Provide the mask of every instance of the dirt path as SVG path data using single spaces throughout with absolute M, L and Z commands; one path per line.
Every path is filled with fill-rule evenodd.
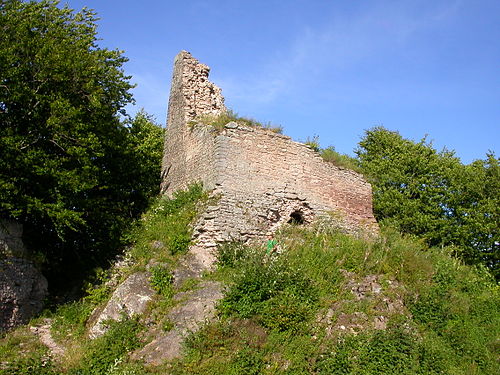
M 30 327 L 31 332 L 37 335 L 42 343 L 49 348 L 51 356 L 54 360 L 57 360 L 65 355 L 65 348 L 56 343 L 53 338 L 50 331 L 52 323 L 52 319 L 44 319 L 44 324 L 40 326 L 34 326 Z

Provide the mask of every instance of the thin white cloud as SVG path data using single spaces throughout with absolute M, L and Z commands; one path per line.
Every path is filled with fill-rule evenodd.
M 292 93 L 300 94 L 302 87 L 319 78 L 329 69 L 335 69 L 341 71 L 367 59 L 374 55 L 389 54 L 395 49 L 411 48 L 412 38 L 422 30 L 428 30 L 452 19 L 460 5 L 460 1 L 433 4 L 431 8 L 424 2 L 386 2 L 366 9 L 354 16 L 348 17 L 344 14 L 332 14 L 328 23 L 319 26 L 309 25 L 297 33 L 295 40 L 288 48 L 281 49 L 279 54 L 245 78 L 227 76 L 219 78 L 218 82 L 227 95 L 239 102 L 251 101 L 252 103 L 264 105 L 273 103 L 278 97 Z

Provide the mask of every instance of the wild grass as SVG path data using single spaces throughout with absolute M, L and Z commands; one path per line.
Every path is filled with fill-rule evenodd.
M 110 271 L 96 270 L 95 275 L 88 283 L 85 297 L 77 301 L 59 306 L 54 312 L 47 312 L 46 316 L 52 318 L 51 332 L 54 340 L 66 348 L 66 355 L 54 363 L 47 349 L 26 326 L 7 334 L 0 342 L 0 374 L 61 374 L 86 375 L 103 374 L 140 375 L 146 373 L 142 364 L 128 361 L 128 352 L 144 344 L 139 341 L 139 335 L 143 328 L 142 322 L 136 319 L 124 319 L 119 322 L 109 322 L 110 328 L 105 335 L 94 340 L 87 339 L 88 320 L 95 308 L 104 304 L 110 297 L 112 289 L 109 283 Z M 171 199 L 164 197 L 159 198 L 143 216 L 132 231 L 127 234 L 130 254 L 136 264 L 130 269 L 123 270 L 122 279 L 135 270 L 144 268 L 154 259 L 153 264 L 149 268 L 151 275 L 151 284 L 158 294 L 148 310 L 150 322 L 155 321 L 166 331 L 172 328 L 172 324 L 166 317 L 165 313 L 172 305 L 172 297 L 174 293 L 172 285 L 173 278 L 171 270 L 179 256 L 186 252 L 191 242 L 192 223 L 199 209 L 208 199 L 200 185 L 192 185 L 185 191 L 180 191 Z
M 218 305 L 218 318 L 186 340 L 184 357 L 157 367 L 148 367 L 128 359 L 127 353 L 140 345 L 141 322 L 133 319 L 111 324 L 111 328 L 105 336 L 91 342 L 85 339 L 85 323 L 99 296 L 60 307 L 54 314 L 53 333 L 57 340 L 69 342 L 70 358 L 60 363 L 53 363 L 44 348 L 25 327 L 0 339 L 1 374 L 165 374 L 309 374 L 313 375 L 332 374 L 491 374 L 500 373 L 498 350 L 500 294 L 498 286 L 486 270 L 463 265 L 451 255 L 453 248 L 429 248 L 423 241 L 401 235 L 389 227 L 383 227 L 381 235 L 374 239 L 350 236 L 325 226 L 308 227 L 292 225 L 275 234 L 282 252 L 267 255 L 264 247 L 231 243 L 221 244 L 217 257 L 217 269 L 211 277 L 226 282 L 225 295 Z M 159 200 L 145 216 L 134 233 L 133 257 L 144 265 L 159 254 L 163 260 L 150 267 L 153 287 L 158 291 L 159 302 L 151 308 L 149 318 L 166 331 L 173 328 L 166 315 L 172 293 L 170 262 L 187 248 L 173 239 L 183 236 L 204 196 L 199 187 L 193 187 L 172 200 Z M 355 299 L 349 285 L 374 274 L 384 290 L 384 300 Z M 341 315 L 348 316 L 363 313 L 365 324 L 354 333 L 338 328 Z M 401 311 L 386 312 L 379 303 L 398 297 L 404 305 Z M 381 331 L 368 324 L 382 313 L 387 319 L 387 327 Z M 21 345 L 26 349 L 19 355 Z
M 163 262 L 172 263 L 181 255 L 186 252 L 191 243 L 191 225 L 198 212 L 199 206 L 201 206 L 206 202 L 208 198 L 201 185 L 193 185 L 184 191 L 179 191 L 175 193 L 172 199 L 165 197 L 160 197 L 144 215 L 140 221 L 129 235 L 132 246 L 131 254 L 137 264 L 146 265 L 154 256 L 156 260 Z
M 225 126 L 230 122 L 235 122 L 243 126 L 257 128 L 262 128 L 278 134 L 283 134 L 283 129 L 281 125 L 275 125 L 269 122 L 267 123 L 263 123 L 251 118 L 239 116 L 237 113 L 231 110 L 227 110 L 227 111 L 217 116 L 211 115 L 203 115 L 197 119 L 189 123 L 189 125 L 193 126 L 199 123 L 212 126 L 219 132 L 223 130 Z
M 336 166 L 345 168 L 353 170 L 359 173 L 362 173 L 362 170 L 357 159 L 348 155 L 337 152 L 333 146 L 329 146 L 329 147 L 322 149 L 319 151 L 322 158 L 326 161 Z
M 5 375 L 25 375 L 29 374 L 52 375 L 57 374 L 54 367 L 47 348 L 39 341 L 37 337 L 32 334 L 27 326 L 23 326 L 16 329 L 8 334 L 0 340 L 0 374 Z
M 306 141 L 303 143 L 305 144 L 311 148 L 314 151 L 319 153 L 321 151 L 321 147 L 319 141 L 319 136 L 317 135 L 312 136 L 314 137 L 307 137 Z
M 320 155 L 325 161 L 330 163 L 338 167 L 345 168 L 355 171 L 362 174 L 362 170 L 357 159 L 346 154 L 343 154 L 336 151 L 334 146 L 330 146 L 326 148 L 322 148 L 320 144 L 319 136 L 316 135 L 312 137 L 308 137 L 304 143 L 310 147 L 314 151 L 320 154 Z
M 108 322 L 110 327 L 106 334 L 85 344 L 82 359 L 78 365 L 70 369 L 65 373 L 73 375 L 107 375 L 117 370 L 118 366 L 126 362 L 128 352 L 139 347 L 140 343 L 138 335 L 142 328 L 137 319 L 125 319 L 118 322 L 112 321 Z
M 172 364 L 173 374 L 348 374 L 491 374 L 500 371 L 496 355 L 500 319 L 497 312 L 500 306 L 498 288 L 487 272 L 463 265 L 448 255 L 453 249 L 429 248 L 422 242 L 399 234 L 390 228 L 384 228 L 380 238 L 368 241 L 332 230 L 310 229 L 295 226 L 276 235 L 284 252 L 280 255 L 267 256 L 261 247 L 252 248 L 238 244 L 226 244 L 220 248 L 218 271 L 230 286 L 219 306 L 220 320 L 207 326 L 188 341 L 186 358 Z M 391 313 L 386 330 L 377 330 L 368 325 L 355 335 L 340 331 L 327 335 L 324 321 L 319 320 L 329 306 L 338 308 L 329 324 L 334 326 L 339 313 L 363 312 L 369 321 L 380 313 L 378 305 L 367 301 L 356 301 L 346 287 L 347 273 L 361 279 L 369 275 L 377 275 L 383 285 L 398 285 L 397 293 L 404 301 L 404 311 Z

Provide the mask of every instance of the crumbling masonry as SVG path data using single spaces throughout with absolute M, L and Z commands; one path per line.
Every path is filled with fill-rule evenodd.
M 167 119 L 167 128 L 162 166 L 162 193 L 168 195 L 195 182 L 201 182 L 206 190 L 221 197 L 203 215 L 195 227 L 195 235 L 199 247 L 207 250 L 222 241 L 231 240 L 248 241 L 274 231 L 284 224 L 292 220 L 309 223 L 319 217 L 330 217 L 340 227 L 350 232 L 360 231 L 377 232 L 377 226 L 372 210 L 371 186 L 356 172 L 326 162 L 308 146 L 266 129 L 250 127 L 231 122 L 221 131 L 201 123 L 196 123 L 204 114 L 217 115 L 226 111 L 220 89 L 208 80 L 209 67 L 200 63 L 187 52 L 183 51 L 176 56 Z

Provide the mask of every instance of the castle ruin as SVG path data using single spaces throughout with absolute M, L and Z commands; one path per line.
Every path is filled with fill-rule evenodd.
M 175 59 L 167 120 L 167 127 L 162 165 L 162 193 L 170 196 L 179 189 L 185 189 L 190 183 L 201 182 L 206 190 L 219 197 L 204 213 L 195 226 L 195 236 L 198 246 L 206 249 L 214 247 L 222 241 L 237 240 L 246 242 L 273 232 L 286 223 L 295 222 L 307 224 L 320 217 L 329 217 L 338 226 L 349 232 L 367 231 L 376 232 L 378 228 L 372 209 L 372 193 L 370 184 L 360 174 L 324 161 L 319 154 L 306 145 L 264 128 L 251 127 L 233 122 L 228 123 L 221 131 L 200 122 L 204 115 L 218 115 L 227 111 L 220 89 L 208 80 L 209 67 L 200 63 L 187 52 L 182 50 Z

